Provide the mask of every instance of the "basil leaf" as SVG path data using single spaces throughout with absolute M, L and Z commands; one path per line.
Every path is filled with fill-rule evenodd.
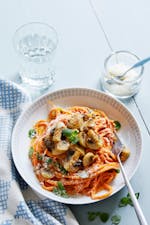
M 109 214 L 105 212 L 88 212 L 88 220 L 91 221 L 95 220 L 97 216 L 98 217 L 100 218 L 102 222 L 107 222 L 107 221 L 109 218 Z
M 94 221 L 96 219 L 97 215 L 97 213 L 95 212 L 88 212 L 88 220 L 90 221 Z
M 37 156 L 36 154 L 38 160 L 41 161 L 43 159 L 42 154 L 41 156 L 39 152 L 37 152 Z
M 70 142 L 74 144 L 75 144 L 79 141 L 78 134 L 79 133 L 78 130 L 74 130 L 66 128 L 67 129 L 63 129 L 62 132 L 63 136 L 67 137 Z
M 58 183 L 57 184 L 59 189 L 61 190 L 65 190 L 63 185 L 62 182 L 58 181 Z
M 30 129 L 28 133 L 28 137 L 32 139 L 33 138 L 36 136 L 36 132 L 35 129 Z
M 74 144 L 76 144 L 79 140 L 80 139 L 76 136 L 71 136 L 69 139 L 70 142 Z
M 114 121 L 115 129 L 118 130 L 121 128 L 121 125 L 119 121 Z
M 66 137 L 70 137 L 73 131 L 74 130 L 70 129 L 67 128 L 62 130 L 62 134 Z
M 128 192 L 127 196 L 129 200 L 129 204 L 128 202 L 129 205 L 133 206 L 133 204 L 130 194 Z M 135 193 L 136 198 L 139 199 L 139 195 L 141 195 L 139 193 Z
M 53 164 L 57 169 L 58 167 L 58 169 L 62 174 L 66 175 L 68 172 L 59 162 L 53 162 Z
M 130 194 L 128 193 L 126 197 L 121 198 L 121 199 L 119 203 L 119 207 L 123 207 L 129 205 L 133 206 L 132 200 Z M 140 194 L 139 193 L 135 193 L 135 195 L 137 198 L 138 199 Z
M 64 187 L 62 183 L 63 182 L 58 181 L 57 184 L 57 188 L 56 186 L 53 190 L 53 194 L 54 192 L 55 194 L 60 196 L 63 197 L 68 197 L 68 196 Z
M 112 225 L 118 225 L 119 224 L 121 220 L 121 216 L 119 215 L 114 215 L 111 217 Z
M 109 218 L 109 214 L 104 212 L 102 212 L 102 214 L 101 212 L 99 216 L 102 222 L 107 222 L 107 221 Z
M 59 163 L 59 168 L 62 173 L 62 174 L 67 175 L 68 171 L 60 164 Z
M 30 147 L 28 154 L 29 158 L 33 158 L 32 157 L 34 151 L 33 147 Z
M 52 163 L 53 159 L 52 161 L 52 158 L 48 158 L 47 160 L 46 158 L 46 162 L 48 165 Z
M 120 173 L 120 169 L 115 169 L 116 173 Z
M 119 203 L 119 207 L 123 207 L 129 204 L 129 198 L 128 197 L 125 197 L 121 198 L 121 199 Z
M 135 193 L 136 198 L 139 199 L 140 193 L 138 192 L 139 193 Z

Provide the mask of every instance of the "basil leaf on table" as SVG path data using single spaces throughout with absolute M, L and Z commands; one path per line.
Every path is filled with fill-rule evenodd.
M 119 224 L 121 220 L 121 216 L 119 215 L 114 215 L 111 217 L 112 225 L 118 225 Z

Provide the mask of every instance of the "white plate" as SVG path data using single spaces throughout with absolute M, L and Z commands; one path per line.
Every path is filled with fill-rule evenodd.
M 66 107 L 64 106 L 73 106 L 75 105 L 86 106 L 94 108 L 98 108 L 104 111 L 112 119 L 120 121 L 121 127 L 119 134 L 126 146 L 130 149 L 131 153 L 129 159 L 125 162 L 124 166 L 127 174 L 130 179 L 135 172 L 139 164 L 141 157 L 141 136 L 139 128 L 133 116 L 123 104 L 106 94 L 95 90 L 82 88 L 70 88 L 56 91 L 43 96 L 28 107 L 22 114 L 19 118 L 16 124 L 13 132 L 12 141 L 12 153 L 15 165 L 20 174 L 27 183 L 36 191 L 40 194 L 51 199 L 61 202 L 71 204 L 83 204 L 95 202 L 91 198 L 84 196 L 64 198 L 57 196 L 54 194 L 45 190 L 40 186 L 39 182 L 35 176 L 31 163 L 28 157 L 28 152 L 30 141 L 28 137 L 28 132 L 32 127 L 36 121 L 42 119 L 46 119 L 48 114 L 48 100 L 54 101 L 55 105 Z M 124 185 L 124 181 L 120 172 L 112 183 L 113 189 L 113 194 L 120 190 Z

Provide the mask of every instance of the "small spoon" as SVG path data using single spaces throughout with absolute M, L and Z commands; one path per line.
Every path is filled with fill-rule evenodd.
M 149 61 L 150 61 L 150 57 L 148 57 L 144 59 L 139 61 L 135 64 L 132 66 L 122 74 L 117 76 L 117 80 L 119 77 L 119 80 L 123 80 L 124 76 L 125 78 L 126 73 L 133 69 L 138 67 L 141 66 L 142 66 Z

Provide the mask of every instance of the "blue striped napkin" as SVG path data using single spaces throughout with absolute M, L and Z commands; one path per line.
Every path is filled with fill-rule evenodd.
M 15 167 L 12 159 L 11 150 L 11 136 L 13 127 L 19 115 L 23 109 L 27 106 L 30 101 L 30 97 L 25 93 L 25 91 L 15 84 L 11 82 L 0 79 L 0 225 L 25 225 L 29 224 L 40 225 L 42 224 L 47 225 L 58 225 L 62 224 L 67 225 L 78 225 L 78 223 L 71 212 L 69 208 L 64 204 L 57 202 L 44 198 L 37 196 L 34 191 L 30 188 L 20 176 L 17 171 Z

